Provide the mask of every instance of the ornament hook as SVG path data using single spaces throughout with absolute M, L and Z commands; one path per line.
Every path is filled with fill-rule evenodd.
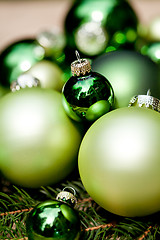
M 148 89 L 147 94 L 147 96 L 151 96 L 151 92 L 150 89 Z
M 64 187 L 62 191 L 65 191 L 66 189 L 70 189 L 75 197 L 76 193 L 76 192 L 74 188 L 69 186 L 70 187 Z
M 87 73 L 89 73 L 91 71 L 91 67 L 90 63 L 88 59 L 81 59 L 80 56 L 79 52 L 76 49 L 75 53 L 77 58 L 77 60 L 75 60 L 75 61 L 71 63 L 71 71 L 73 76 L 80 76 L 81 74 L 84 75 Z
M 75 52 L 77 59 L 79 62 L 80 64 L 81 62 L 81 60 L 79 52 L 76 50 Z

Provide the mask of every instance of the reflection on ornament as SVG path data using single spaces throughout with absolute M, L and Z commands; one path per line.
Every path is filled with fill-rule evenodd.
M 149 108 L 154 110 L 160 112 L 160 100 L 151 96 L 151 94 L 150 89 L 147 91 L 147 95 L 139 95 L 135 96 L 132 98 L 131 99 L 129 103 L 129 107 L 134 106 Z
M 107 79 L 103 76 L 95 72 L 92 72 L 89 60 L 85 59 L 80 59 L 79 55 L 76 50 L 77 58 L 79 59 L 75 61 L 71 64 L 71 68 L 73 76 L 66 82 L 63 88 L 63 104 L 67 114 L 73 119 L 77 121 L 94 121 L 104 114 L 108 112 L 112 106 L 114 101 L 114 95 L 112 87 Z
M 30 39 L 26 39 L 26 40 L 19 41 L 14 43 L 9 46 L 1 53 L 0 58 L 0 73 L 1 71 L 0 79 L 0 83 L 4 86 L 10 87 L 10 85 L 13 81 L 17 80 L 17 77 L 21 74 L 26 71 L 37 62 L 43 59 L 45 53 L 43 48 L 34 40 Z
M 69 200 L 75 203 L 74 200 L 76 200 L 75 196 L 71 193 L 67 191 L 63 190 L 57 196 L 56 200 L 49 200 L 39 204 L 31 211 L 28 218 L 27 219 L 26 223 L 26 227 L 28 238 L 30 240 L 39 240 L 37 239 L 46 240 L 46 239 L 53 240 L 78 240 L 80 235 L 80 221 L 79 217 L 78 212 L 74 209 L 68 204 Z

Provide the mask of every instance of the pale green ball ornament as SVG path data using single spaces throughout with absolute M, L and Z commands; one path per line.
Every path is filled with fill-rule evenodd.
M 13 183 L 25 187 L 36 188 L 45 185 L 55 184 L 65 178 L 75 167 L 77 163 L 77 155 L 82 136 L 80 130 L 66 115 L 62 105 L 62 94 L 50 89 L 43 89 L 39 87 L 35 88 L 27 88 L 29 87 L 10 93 L 9 93 L 2 98 L 0 102 L 0 164 L 0 169 L 3 175 Z M 17 86 L 13 89 L 16 90 Z
M 156 212 L 160 210 L 160 149 L 159 145 L 160 141 L 160 114 L 152 109 L 137 107 L 126 107 L 114 110 L 106 114 L 97 120 L 90 128 L 85 135 L 80 148 L 78 161 L 80 176 L 85 188 L 93 199 L 102 207 L 106 210 L 115 214 L 128 217 L 145 216 Z
M 57 64 L 48 60 L 42 60 L 33 65 L 26 73 L 29 74 L 35 78 L 39 79 L 40 83 L 42 88 L 50 88 L 59 91 L 60 93 L 64 84 L 63 73 L 63 72 Z
M 97 71 L 108 79 L 114 90 L 115 99 L 115 103 L 113 107 L 116 108 L 127 107 L 131 97 L 137 94 L 146 94 L 146 89 L 150 89 L 152 93 L 155 97 L 160 98 L 160 85 L 158 68 L 156 64 L 147 57 L 139 53 L 134 51 L 124 50 L 120 50 L 118 51 L 113 51 L 102 55 L 98 57 L 94 60 L 92 64 L 93 68 L 93 71 Z

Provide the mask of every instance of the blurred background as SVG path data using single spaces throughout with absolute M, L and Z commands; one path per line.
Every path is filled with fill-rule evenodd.
M 65 17 L 73 2 L 73 0 L 5 0 L 0 2 L 0 50 L 1 50 L 10 43 L 18 39 L 33 36 L 44 30 L 52 28 L 56 26 L 62 30 L 64 26 L 64 21 Z M 142 24 L 147 25 L 151 22 L 153 18 L 160 15 L 160 0 L 128 0 L 138 15 L 139 19 Z

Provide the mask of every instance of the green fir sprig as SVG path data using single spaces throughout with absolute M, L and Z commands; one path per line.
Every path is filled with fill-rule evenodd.
M 81 223 L 81 235 L 80 239 L 87 240 L 102 240 L 106 239 L 125 240 L 130 240 L 134 239 L 139 240 L 153 240 L 160 239 L 160 222 L 159 224 L 160 214 L 158 213 L 151 216 L 140 218 L 128 218 L 117 216 L 108 212 L 103 209 L 97 204 L 95 203 L 85 190 L 81 181 L 79 177 L 78 179 L 65 182 L 53 187 L 50 186 L 46 187 L 42 187 L 33 191 L 26 189 L 11 186 L 11 190 L 4 192 L 0 192 L 0 239 L 20 239 L 27 240 L 25 224 L 26 219 L 31 209 L 39 203 L 47 199 L 55 199 L 57 193 L 61 191 L 64 187 L 69 186 L 73 187 L 76 190 L 78 201 L 76 208 L 79 212 Z

